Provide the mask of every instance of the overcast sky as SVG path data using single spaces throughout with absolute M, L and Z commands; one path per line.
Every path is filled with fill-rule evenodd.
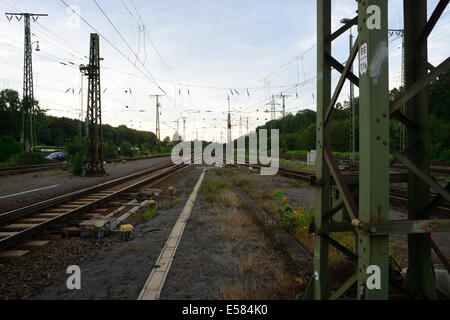
M 3 13 L 10 12 L 48 13 L 49 17 L 42 17 L 32 24 L 32 41 L 39 41 L 40 51 L 33 52 L 33 67 L 36 98 L 50 115 L 80 118 L 81 102 L 86 109 L 86 91 L 81 101 L 81 76 L 77 65 L 87 63 L 90 32 L 101 33 L 100 46 L 103 67 L 101 75 L 103 122 L 116 126 L 123 124 L 139 130 L 155 131 L 155 100 L 149 95 L 162 93 L 158 86 L 168 94 L 161 99 L 161 136 L 173 136 L 179 118 L 186 117 L 187 139 L 195 139 L 198 129 L 198 138 L 218 141 L 226 138 L 227 95 L 233 111 L 233 138 L 239 137 L 239 123 L 242 116 L 242 134 L 246 133 L 247 116 L 250 130 L 270 119 L 269 95 L 288 94 L 286 111 L 294 113 L 305 108 L 315 110 L 316 30 L 316 1 L 304 0 L 188 0 L 96 0 L 98 7 L 94 0 L 63 0 L 70 6 L 91 26 L 82 21 L 60 0 L 0 0 L 0 89 L 13 88 L 22 93 L 23 69 L 23 20 L 9 22 Z M 448 7 L 429 39 L 429 61 L 436 65 L 448 56 L 450 40 L 450 12 Z M 400 84 L 401 60 L 401 37 L 393 36 L 390 40 L 390 87 L 396 87 Z M 350 18 L 356 15 L 356 2 L 349 0 L 333 0 L 333 31 L 339 27 L 341 18 Z M 389 0 L 389 28 L 402 29 L 402 0 Z M 343 63 L 348 53 L 348 32 L 333 44 L 333 55 Z M 439 0 L 429 0 L 428 5 L 429 16 Z M 348 100 L 348 83 L 340 96 L 341 101 Z M 333 79 L 336 84 L 339 74 L 333 71 Z M 113 24 L 102 14 L 100 7 Z M 179 130 L 183 133 L 182 119 Z M 84 89 L 88 82 L 84 78 Z

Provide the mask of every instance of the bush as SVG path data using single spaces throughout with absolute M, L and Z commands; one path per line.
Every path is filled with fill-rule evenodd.
M 15 166 L 34 165 L 43 164 L 49 161 L 42 156 L 41 154 L 37 153 L 30 152 L 28 153 L 21 153 L 15 154 L 10 158 L 9 163 L 10 165 Z
M 67 158 L 70 158 L 70 156 L 74 156 L 77 154 L 83 154 L 85 151 L 85 145 L 84 141 L 80 141 L 78 137 L 75 137 L 71 140 L 67 140 L 65 144 L 64 143 L 64 148 L 66 155 Z
M 120 155 L 123 156 L 128 157 L 132 157 L 133 155 L 132 145 L 128 142 L 127 141 L 123 141 L 120 145 Z
M 69 172 L 73 174 L 73 175 L 80 176 L 83 174 L 83 160 L 79 153 L 75 154 L 77 155 L 71 156 L 70 155 L 69 162 Z
M 118 154 L 117 149 L 115 145 L 109 142 L 105 142 L 107 143 L 103 143 L 103 154 L 104 160 L 107 160 L 114 159 L 118 158 Z
M 0 162 L 2 162 L 6 161 L 11 158 L 14 154 L 17 154 L 22 152 L 22 145 L 13 138 L 14 137 L 8 136 L 3 136 L 1 137 L 0 138 Z

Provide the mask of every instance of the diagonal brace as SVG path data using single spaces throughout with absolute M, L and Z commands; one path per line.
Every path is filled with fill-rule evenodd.
M 438 183 L 432 179 L 429 175 L 426 174 L 420 169 L 407 157 L 395 149 L 391 148 L 391 154 L 397 159 L 401 162 L 411 171 L 418 177 L 421 179 L 437 192 L 445 199 L 450 202 L 450 193 Z
M 341 73 L 343 72 L 345 67 L 338 61 L 332 56 L 326 52 L 325 53 L 325 57 L 332 67 Z M 353 72 L 349 71 L 347 75 L 347 79 L 352 82 L 352 83 L 358 87 L 359 87 L 359 79 Z
M 390 104 L 390 114 L 394 113 L 398 109 L 405 104 L 416 95 L 421 91 L 433 80 L 450 69 L 450 57 L 449 57 L 433 70 L 429 73 L 424 76 L 407 89 L 403 94 Z
M 325 126 L 330 116 L 332 111 L 341 91 L 347 77 L 349 71 L 352 65 L 357 54 L 359 45 L 358 42 L 358 38 L 357 38 L 354 44 L 349 57 L 347 61 L 344 69 L 341 75 L 336 88 L 332 97 L 329 105 L 327 109 L 326 113 L 324 117 L 324 126 Z
M 358 21 L 358 16 L 357 16 L 348 22 L 343 26 L 330 35 L 329 39 L 327 40 L 330 41 L 330 42 L 336 39 L 346 31 L 352 27 L 353 25 L 357 25 Z
M 324 150 L 324 155 L 329 167 L 330 171 L 332 175 L 335 180 L 336 184 L 342 193 L 343 195 L 343 200 L 345 205 L 352 220 L 358 220 L 357 218 L 359 215 L 358 209 L 350 191 L 347 186 L 341 173 L 338 167 L 335 157 L 333 156 L 329 147 L 325 142 L 323 146 Z
M 447 6 L 449 2 L 449 0 L 440 0 L 440 1 L 433 12 L 430 18 L 427 22 L 421 34 L 418 39 L 416 44 L 418 47 L 422 45 L 428 37 L 432 31 L 437 22 Z
M 356 271 L 350 278 L 346 280 L 342 286 L 329 297 L 329 300 L 335 300 L 337 299 L 343 294 L 357 281 L 358 277 L 358 275 Z

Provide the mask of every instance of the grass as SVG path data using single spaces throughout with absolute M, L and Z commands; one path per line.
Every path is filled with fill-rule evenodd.
M 232 206 L 235 201 L 235 196 L 231 189 L 231 183 L 228 181 L 218 177 L 214 176 L 209 178 L 210 179 L 205 180 L 200 190 L 200 192 L 205 198 L 209 202 L 217 202 L 225 205 Z
M 246 185 L 247 187 L 245 190 L 252 199 L 262 207 L 265 211 L 269 213 L 274 220 L 281 226 L 283 225 L 281 217 L 277 213 L 277 212 L 283 204 L 274 200 L 274 196 L 270 190 L 266 190 L 255 183 Z M 312 252 L 314 251 L 314 234 L 309 232 L 308 228 L 304 223 L 296 227 L 291 228 L 287 230 L 307 251 Z M 338 270 L 340 264 L 347 261 L 347 258 L 339 251 L 333 247 L 330 246 L 329 254 L 330 256 L 330 269 Z M 336 233 L 331 236 L 338 241 L 351 251 L 353 250 L 354 241 L 352 233 Z M 241 179 L 243 182 L 251 176 L 242 176 L 240 177 L 235 177 L 232 179 Z M 287 181 L 293 185 L 294 183 L 291 178 Z M 300 187 L 304 186 L 302 181 Z M 292 208 L 296 210 L 298 208 Z
M 280 166 L 282 167 L 294 169 L 299 170 L 305 170 L 314 172 L 316 170 L 315 166 L 307 166 L 304 162 L 292 160 L 280 159 Z
M 142 214 L 138 214 L 136 217 L 136 219 L 138 223 L 148 221 L 146 220 L 152 219 L 159 215 L 160 212 L 156 209 L 154 208 L 153 208 L 145 210 Z
M 158 205 L 160 209 L 165 210 L 163 209 L 168 209 L 173 207 L 182 200 L 180 199 L 177 199 L 173 200 L 167 200 L 160 203 Z
M 232 180 L 235 184 L 241 188 L 246 191 L 250 188 L 252 187 L 252 183 L 251 179 L 244 177 L 233 177 Z
M 225 244 L 225 252 L 232 254 L 238 250 L 240 253 L 235 267 L 231 269 L 233 279 L 222 283 L 220 287 L 220 298 L 231 300 L 288 299 L 293 299 L 298 288 L 299 284 L 295 276 L 288 268 L 285 264 L 285 260 L 281 254 L 272 247 L 272 242 L 266 238 L 262 230 L 254 224 L 252 214 L 243 208 L 239 200 L 238 206 L 226 210 L 222 210 L 216 207 L 212 207 L 215 219 L 219 223 L 217 232 L 219 236 Z
M 244 224 L 233 229 L 235 236 L 239 236 L 239 239 L 251 239 L 251 247 L 247 249 L 245 253 L 240 256 L 237 265 L 234 270 L 234 279 L 221 285 L 220 290 L 220 295 L 222 299 L 229 300 L 257 300 L 280 299 L 293 299 L 296 291 L 299 287 L 306 288 L 293 273 L 288 268 L 282 255 L 272 247 L 270 242 L 266 240 L 260 233 L 258 239 L 254 239 L 253 236 L 256 230 Z M 230 237 L 224 239 L 229 241 Z

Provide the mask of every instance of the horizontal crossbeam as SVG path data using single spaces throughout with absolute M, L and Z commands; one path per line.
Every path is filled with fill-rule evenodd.
M 376 236 L 381 235 L 406 234 L 420 234 L 440 232 L 450 232 L 450 219 L 433 219 L 431 220 L 393 220 L 384 222 L 374 223 L 364 223 L 362 227 L 364 233 Z

